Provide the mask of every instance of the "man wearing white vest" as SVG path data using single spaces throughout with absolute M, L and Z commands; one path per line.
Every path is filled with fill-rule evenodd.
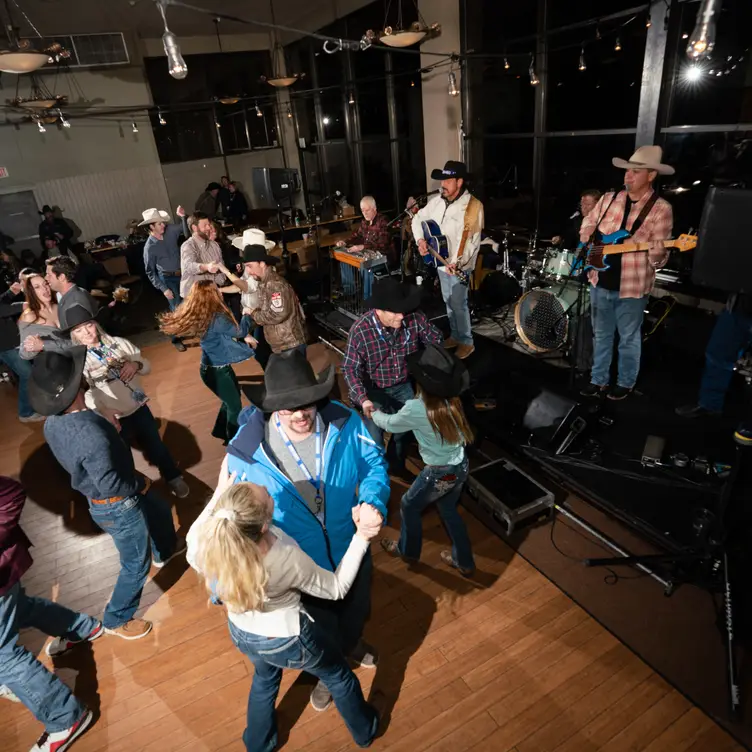
M 450 326 L 450 337 L 443 343 L 446 349 L 457 348 L 457 358 L 464 359 L 474 352 L 474 347 L 468 303 L 468 286 L 462 282 L 457 272 L 473 273 L 480 246 L 484 218 L 482 203 L 467 190 L 465 183 L 468 175 L 465 163 L 449 160 L 442 169 L 434 169 L 431 174 L 432 179 L 441 181 L 440 194 L 429 201 L 425 207 L 416 213 L 412 221 L 412 228 L 421 255 L 425 257 L 429 253 L 422 222 L 432 219 L 438 224 L 447 241 L 448 253 L 446 265 L 439 264 L 439 278 Z

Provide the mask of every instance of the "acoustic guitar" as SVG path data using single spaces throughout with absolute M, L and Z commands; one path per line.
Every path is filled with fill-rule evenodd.
M 598 244 L 587 245 L 587 254 L 585 260 L 585 270 L 605 271 L 611 267 L 604 258 L 608 255 L 644 251 L 649 251 L 651 243 L 647 242 L 637 243 L 622 243 L 621 241 L 632 236 L 625 230 L 619 230 L 613 233 L 603 236 Z M 695 248 L 697 244 L 697 235 L 682 234 L 676 239 L 665 240 L 661 242 L 665 248 L 677 248 L 681 253 Z M 586 245 L 581 242 L 577 249 L 581 249 Z
M 425 264 L 436 268 L 438 264 L 449 266 L 448 257 L 448 241 L 435 220 L 427 220 L 421 222 L 423 231 L 430 257 L 424 257 Z M 465 272 L 455 267 L 454 274 L 462 284 L 466 286 L 469 284 L 469 275 Z

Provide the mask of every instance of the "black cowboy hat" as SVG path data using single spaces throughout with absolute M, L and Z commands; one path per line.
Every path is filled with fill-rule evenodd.
M 241 388 L 250 401 L 264 412 L 269 413 L 279 410 L 292 410 L 319 402 L 327 397 L 331 391 L 335 380 L 335 369 L 331 364 L 323 371 L 317 375 L 303 353 L 298 350 L 291 350 L 271 355 L 264 373 L 264 384 L 260 386 L 243 384 Z
M 246 245 L 241 253 L 243 263 L 256 262 L 264 262 L 268 264 L 277 264 L 280 259 L 274 256 L 270 255 L 265 247 L 261 245 L 253 244 L 255 245 Z
M 374 282 L 371 296 L 366 301 L 368 307 L 395 313 L 408 314 L 420 306 L 422 296 L 421 287 L 406 283 L 402 283 L 391 277 Z
M 38 212 L 41 216 L 47 213 L 53 213 L 53 209 L 48 205 L 44 205 L 40 211 Z
M 87 322 L 96 320 L 98 314 L 92 312 L 82 305 L 75 305 L 70 308 L 70 310 L 66 311 L 66 328 L 61 330 L 62 333 L 69 334 L 76 327 Z
M 83 371 L 87 350 L 86 346 L 74 346 L 62 352 L 50 352 L 42 351 L 34 359 L 28 386 L 28 399 L 35 412 L 45 417 L 62 413 L 73 403 L 81 388 Z
M 451 398 L 458 396 L 469 387 L 469 374 L 463 362 L 454 355 L 439 345 L 429 344 L 426 348 L 407 356 L 407 366 L 409 372 L 420 386 L 424 388 L 427 393 L 436 397 Z
M 469 173 L 465 164 L 459 161 L 447 160 L 443 169 L 434 169 L 431 174 L 431 178 L 435 180 L 442 180 L 454 178 L 467 180 L 469 177 Z
M 206 188 L 206 192 L 210 192 L 213 190 L 219 190 L 223 187 L 218 183 L 214 181 L 208 184 Z

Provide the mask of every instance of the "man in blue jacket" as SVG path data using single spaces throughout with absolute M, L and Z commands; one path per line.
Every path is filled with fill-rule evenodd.
M 370 436 L 358 414 L 338 402 L 327 400 L 336 376 L 331 365 L 317 377 L 303 354 L 298 349 L 271 355 L 266 371 L 264 387 L 243 386 L 244 390 L 255 407 L 246 408 L 239 416 L 240 429 L 228 447 L 228 473 L 235 473 L 238 482 L 252 482 L 266 487 L 274 502 L 274 524 L 296 540 L 302 549 L 321 567 L 335 571 L 345 553 L 355 531 L 354 517 L 365 518 L 377 529 L 384 523 L 390 490 L 386 464 L 382 448 Z M 304 607 L 314 620 L 338 641 L 343 653 L 362 666 L 374 668 L 377 661 L 375 650 L 362 641 L 362 632 L 370 613 L 370 588 L 373 566 L 368 553 L 347 596 L 339 602 L 304 597 Z M 312 691 L 311 702 L 316 710 L 325 710 L 332 700 L 326 687 L 320 683 Z

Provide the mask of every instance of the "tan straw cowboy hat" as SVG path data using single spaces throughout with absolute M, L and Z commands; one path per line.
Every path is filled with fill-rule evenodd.
M 662 175 L 673 175 L 675 172 L 674 168 L 661 162 L 662 156 L 662 147 L 652 145 L 650 146 L 642 146 L 637 149 L 629 160 L 625 160 L 618 158 L 612 158 L 612 164 L 619 169 L 644 169 L 653 170 Z
M 159 222 L 169 223 L 171 219 L 169 214 L 166 212 L 155 208 L 151 208 L 142 212 L 143 220 L 138 226 L 143 226 Z

